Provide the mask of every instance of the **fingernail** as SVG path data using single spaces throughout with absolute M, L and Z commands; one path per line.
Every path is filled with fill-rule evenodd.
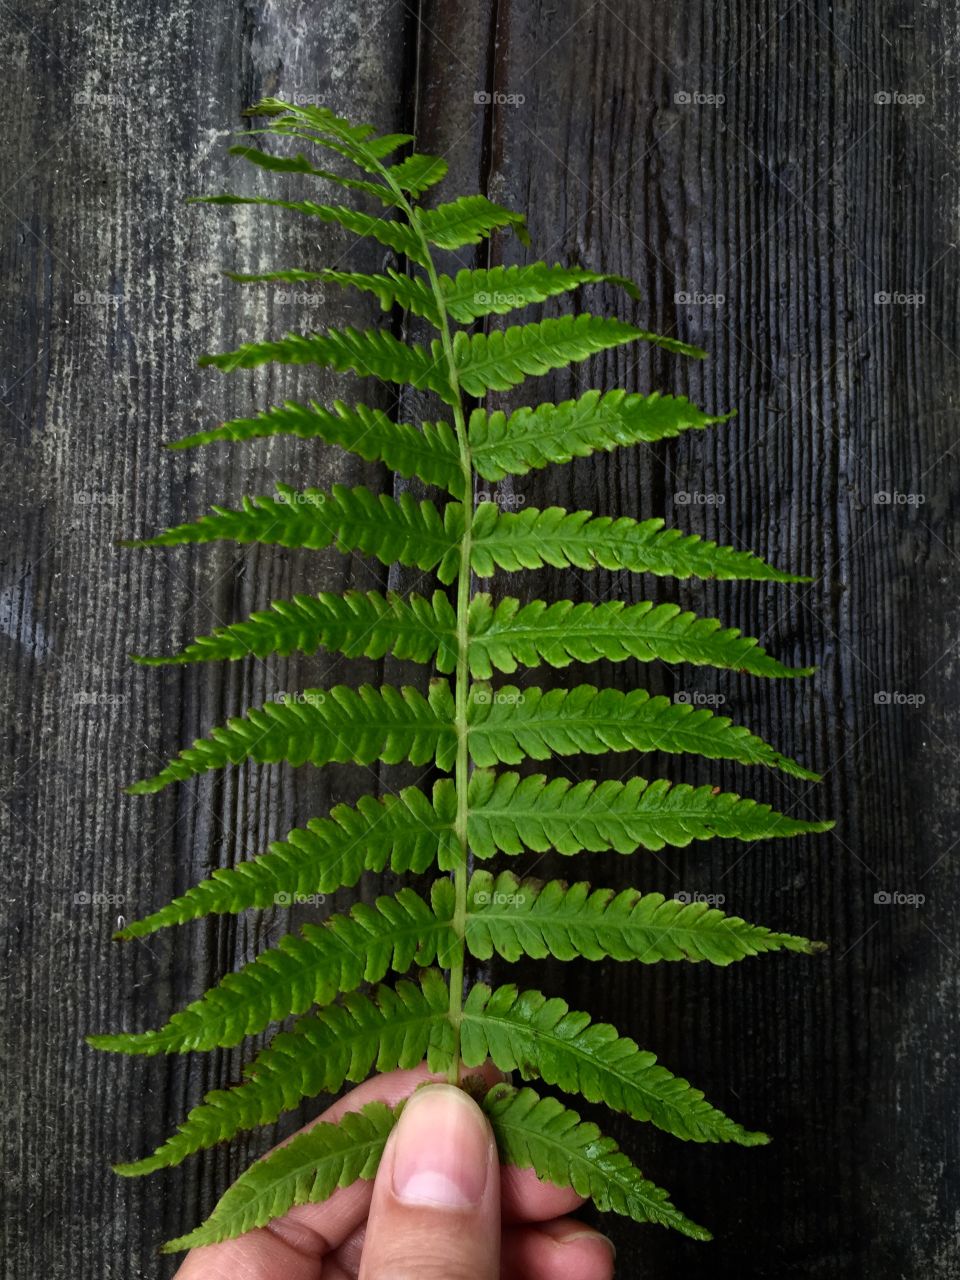
M 392 1179 L 394 1193 L 400 1201 L 409 1205 L 429 1205 L 448 1208 L 469 1208 L 479 1204 L 485 1188 L 490 1162 L 491 1137 L 485 1119 L 477 1106 L 463 1090 L 450 1085 L 432 1085 L 419 1090 L 405 1105 L 395 1130 Z
M 616 1248 L 612 1240 L 601 1233 L 591 1229 L 586 1229 L 581 1231 L 577 1231 L 571 1234 L 561 1237 L 558 1242 L 563 1245 L 567 1245 L 584 1239 L 599 1240 L 608 1246 L 615 1260 L 616 1257 Z

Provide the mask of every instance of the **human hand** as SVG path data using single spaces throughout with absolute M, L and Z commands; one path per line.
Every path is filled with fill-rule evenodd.
M 230 1241 L 190 1251 L 175 1280 L 612 1280 L 614 1250 L 607 1238 L 567 1215 L 584 1202 L 572 1190 L 539 1181 L 533 1171 L 499 1167 L 491 1130 L 481 1110 L 465 1091 L 437 1084 L 419 1091 L 405 1109 L 386 1146 L 375 1182 L 359 1181 L 338 1190 L 323 1203 L 299 1206 L 264 1227 Z M 393 1105 L 425 1081 L 441 1079 L 422 1067 L 372 1078 L 336 1103 L 318 1118 L 329 1122 L 374 1100 Z M 488 1087 L 501 1077 L 491 1066 L 477 1071 Z

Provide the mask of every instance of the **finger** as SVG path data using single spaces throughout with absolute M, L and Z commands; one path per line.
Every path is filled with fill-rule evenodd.
M 407 1103 L 389 1139 L 375 1179 L 359 1276 L 364 1280 L 496 1280 L 500 1274 L 500 1179 L 496 1148 L 489 1122 L 472 1098 L 463 1089 L 439 1084 L 420 1089 Z
M 573 1218 L 562 1218 L 535 1226 L 510 1226 L 503 1232 L 502 1247 L 501 1280 L 613 1280 L 615 1251 L 611 1240 Z
M 373 1186 L 370 1181 L 360 1181 L 335 1191 L 325 1202 L 296 1207 L 280 1218 L 237 1239 L 192 1250 L 176 1274 L 175 1280 L 315 1280 L 320 1274 L 320 1262 L 324 1255 L 335 1249 L 363 1222 L 368 1211 Z M 376 1100 L 393 1105 L 425 1081 L 444 1078 L 421 1065 L 415 1068 L 373 1077 L 339 1099 L 301 1132 L 321 1121 L 334 1123 L 347 1113 Z M 490 1063 L 463 1074 L 482 1076 L 489 1087 L 503 1077 Z
M 501 1186 L 504 1222 L 537 1222 L 550 1220 L 575 1211 L 583 1204 L 585 1200 L 569 1187 L 561 1187 L 539 1179 L 533 1170 L 504 1166 L 501 1171 Z

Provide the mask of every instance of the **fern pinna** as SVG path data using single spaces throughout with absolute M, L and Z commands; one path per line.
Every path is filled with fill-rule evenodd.
M 558 755 L 628 751 L 689 753 L 817 777 L 729 718 L 639 690 L 490 686 L 495 673 L 608 659 L 704 664 L 776 679 L 808 674 L 782 665 L 753 639 L 672 605 L 521 601 L 471 592 L 471 578 L 549 565 L 704 578 L 802 582 L 751 554 L 664 527 L 665 522 L 473 503 L 476 486 L 617 447 L 662 440 L 721 421 L 680 397 L 609 390 L 505 413 L 467 404 L 618 345 L 646 341 L 688 357 L 705 353 L 613 318 L 582 313 L 478 332 L 473 323 L 601 281 L 638 296 L 623 277 L 541 263 L 440 274 L 434 254 L 475 244 L 504 228 L 527 240 L 523 217 L 478 194 L 424 208 L 418 200 L 445 176 L 445 161 L 415 152 L 390 161 L 412 138 L 351 124 L 327 110 L 267 99 L 255 108 L 269 137 L 293 140 L 347 162 L 346 174 L 246 145 L 233 150 L 260 167 L 339 184 L 381 203 L 379 215 L 307 200 L 217 195 L 209 203 L 276 205 L 375 239 L 396 252 L 408 267 L 379 274 L 291 269 L 235 277 L 243 281 L 316 281 L 364 291 L 431 324 L 438 334 L 428 349 L 377 329 L 287 335 L 201 360 L 224 371 L 273 363 L 307 363 L 434 392 L 447 418 L 412 426 L 361 404 L 286 403 L 181 440 L 174 448 L 287 434 L 334 444 L 447 492 L 446 505 L 337 486 L 248 498 L 136 545 L 166 546 L 222 540 L 357 552 L 435 573 L 454 592 L 298 596 L 192 642 L 179 656 L 139 659 L 157 665 L 327 650 L 434 665 L 438 675 L 425 695 L 415 686 L 312 689 L 233 718 L 128 791 L 139 794 L 240 762 L 433 764 L 445 774 L 428 793 L 415 787 L 335 808 L 246 863 L 221 871 L 118 936 L 131 939 L 215 913 L 261 908 L 355 885 L 363 872 L 442 872 L 426 898 L 408 888 L 285 937 L 155 1030 L 90 1037 L 97 1048 L 144 1055 L 231 1046 L 292 1015 L 303 1015 L 256 1056 L 238 1087 L 210 1093 L 153 1155 L 117 1168 L 127 1176 L 160 1169 L 369 1073 L 427 1063 L 452 1081 L 489 1057 L 501 1069 L 585 1097 L 688 1140 L 764 1144 L 617 1030 L 536 991 L 464 983 L 466 957 L 729 962 L 772 950 L 811 952 L 814 943 L 659 894 L 526 879 L 469 865 L 530 850 L 635 852 L 720 837 L 753 840 L 826 830 L 830 823 L 799 821 L 720 789 L 646 780 L 581 782 L 501 768 Z M 708 1238 L 597 1129 L 552 1097 L 502 1084 L 481 1099 L 505 1160 L 594 1199 L 598 1207 Z M 359 1178 L 371 1179 L 398 1111 L 375 1103 L 333 1125 L 322 1122 L 245 1171 L 202 1226 L 166 1247 L 173 1250 L 229 1238 Z M 417 966 L 420 978 L 382 982 Z

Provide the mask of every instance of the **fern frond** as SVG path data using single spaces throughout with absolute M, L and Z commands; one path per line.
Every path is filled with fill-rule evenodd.
M 646 1180 L 610 1137 L 603 1136 L 595 1124 L 581 1121 L 576 1113 L 551 1097 L 540 1098 L 530 1087 L 516 1090 L 507 1085 L 496 1085 L 483 1103 L 500 1150 L 502 1162 L 521 1168 L 532 1168 L 541 1180 L 572 1188 L 580 1195 L 592 1199 L 599 1210 L 616 1212 L 641 1223 L 648 1222 L 672 1228 L 696 1240 L 711 1240 L 710 1233 L 687 1218 L 671 1202 L 667 1192 Z
M 480 858 L 491 858 L 498 852 L 517 855 L 527 849 L 542 853 L 552 848 L 563 855 L 610 850 L 629 855 L 639 846 L 657 852 L 666 846 L 685 847 L 695 840 L 734 838 L 752 841 L 826 832 L 834 823 L 793 819 L 753 800 L 707 786 L 696 787 L 634 777 L 627 781 L 579 782 L 537 774 L 521 777 L 518 773 L 476 769 L 469 784 L 469 836 L 472 851 Z
M 377 135 L 374 126 L 367 124 L 355 125 L 325 107 L 290 103 L 267 97 L 243 113 L 249 116 L 271 116 L 270 132 L 281 133 L 290 128 L 297 130 L 308 130 L 307 139 L 321 145 L 337 144 L 335 149 L 376 175 L 381 172 L 378 164 L 400 147 L 415 140 L 413 135 L 402 133 Z
M 463 506 L 449 502 L 441 515 L 430 501 L 416 501 L 407 491 L 398 498 L 374 494 L 361 485 L 350 489 L 335 484 L 329 492 L 316 489 L 297 491 L 278 482 L 278 497 L 244 497 L 241 511 L 214 506 L 211 513 L 194 522 L 170 528 L 150 538 L 124 544 L 132 547 L 172 546 L 219 541 L 280 545 L 291 548 L 321 549 L 333 545 L 341 552 L 361 551 L 389 564 L 395 561 L 425 570 L 436 568 L 441 582 L 450 583 L 459 571 L 459 543 L 463 527 Z
M 699 349 L 639 329 L 616 319 L 584 313 L 471 335 L 459 330 L 454 336 L 453 349 L 460 385 L 466 394 L 482 398 L 488 390 L 507 390 L 525 380 L 588 358 L 596 353 L 638 340 L 646 340 L 669 350 L 695 356 L 705 355 Z
M 255 612 L 248 620 L 218 628 L 210 635 L 199 637 L 177 655 L 154 657 L 134 656 L 134 661 L 146 666 L 174 665 L 217 660 L 234 660 L 250 655 L 262 658 L 271 655 L 287 656 L 296 651 L 313 655 L 320 647 L 354 658 L 380 659 L 388 653 L 397 658 L 425 664 L 433 661 L 440 672 L 452 672 L 456 664 L 456 615 L 445 593 L 437 590 L 429 601 L 415 592 L 405 599 L 396 593 L 347 591 L 341 596 L 325 592 L 315 596 L 298 595 L 289 601 L 273 601 L 268 611 Z
M 322 204 L 309 200 L 292 201 L 262 196 L 246 196 L 230 193 L 189 198 L 188 203 L 222 206 L 266 206 L 299 213 L 326 223 L 334 223 L 361 237 L 371 238 L 422 265 L 426 264 L 421 244 L 413 229 L 405 222 L 365 213 L 347 206 Z
M 447 681 L 434 680 L 427 699 L 413 687 L 334 686 L 328 689 L 309 689 L 291 699 L 267 704 L 212 730 L 208 738 L 198 739 L 155 776 L 137 782 L 126 788 L 128 794 L 153 794 L 171 783 L 246 760 L 261 764 L 287 763 L 320 765 L 332 762 L 371 764 L 378 759 L 390 765 L 406 760 L 420 765 L 432 760 L 445 772 L 451 768 L 456 747 L 453 698 Z
M 730 759 L 745 764 L 777 768 L 795 777 L 816 781 L 820 777 L 780 753 L 745 728 L 709 711 L 636 689 L 627 693 L 588 685 L 546 691 L 540 688 L 507 686 L 495 691 L 481 684 L 473 686 L 468 706 L 469 748 L 472 761 L 477 765 L 516 764 L 527 758 L 546 759 L 552 754 L 600 753 L 631 750 L 698 754 L 713 759 Z
M 321 178 L 351 190 L 360 191 L 378 198 L 386 207 L 399 204 L 395 193 L 390 186 L 361 179 L 351 178 L 339 173 L 315 167 L 302 153 L 292 157 L 280 156 L 246 145 L 235 145 L 229 148 L 229 154 L 244 158 L 258 167 L 271 171 L 302 174 Z M 403 161 L 388 168 L 386 172 L 395 184 L 415 198 L 442 180 L 448 170 L 448 161 L 438 157 L 415 153 Z
M 676 436 L 687 429 L 698 429 L 729 420 L 735 414 L 707 415 L 684 397 L 630 394 L 620 389 L 602 394 L 594 389 L 576 400 L 517 409 L 508 416 L 500 410 L 490 413 L 478 408 L 471 415 L 468 428 L 472 462 L 477 472 L 486 480 L 497 481 L 508 475 L 523 475 L 532 470 L 622 446 L 654 442 Z
M 548 958 L 654 962 L 683 960 L 708 962 L 720 966 L 763 953 L 785 950 L 811 955 L 825 948 L 807 939 L 753 925 L 702 902 L 690 901 L 684 895 L 671 900 L 658 893 L 642 894 L 636 890 L 592 889 L 588 883 L 542 882 L 503 872 L 496 876 L 480 870 L 474 874 L 468 886 L 466 940 L 469 951 L 479 959 L 488 959 L 495 953 L 512 963 L 524 955 L 538 959 Z
M 256 273 L 225 272 L 227 277 L 239 283 L 277 282 L 294 283 L 318 282 L 353 288 L 376 295 L 384 312 L 397 305 L 426 319 L 436 327 L 441 327 L 437 304 L 428 286 L 420 277 L 407 276 L 388 267 L 386 274 L 368 274 L 327 269 L 312 271 L 288 269 Z
M 473 570 L 481 577 L 490 577 L 498 567 L 510 571 L 543 567 L 595 569 L 627 570 L 663 576 L 753 580 L 786 583 L 806 582 L 810 579 L 780 571 L 753 554 L 665 527 L 665 520 L 656 518 L 638 522 L 630 518 L 593 517 L 589 511 L 568 512 L 561 507 L 527 508 L 518 513 L 501 513 L 493 502 L 479 505 L 474 519 L 471 562 Z
M 479 243 L 498 229 L 508 228 L 512 230 L 524 245 L 530 244 L 524 215 L 513 211 L 491 201 L 484 195 L 471 195 L 428 209 L 417 208 L 414 215 L 417 224 L 430 243 L 440 248 L 452 250 Z
M 454 1054 L 454 1029 L 449 1017 L 447 984 L 436 970 L 426 969 L 418 985 L 401 978 L 395 990 L 379 985 L 372 998 L 355 992 L 344 996 L 342 1005 L 334 1005 L 299 1020 L 290 1032 L 280 1032 L 244 1069 L 244 1082 L 233 1089 L 210 1091 L 179 1127 L 150 1157 L 114 1167 L 122 1176 L 138 1176 L 180 1163 L 192 1153 L 227 1140 L 239 1132 L 274 1122 L 282 1113 L 297 1106 L 305 1098 L 338 1092 L 346 1081 L 360 1082 L 374 1069 L 381 1072 L 412 1068 L 426 1059 L 431 1072 L 446 1071 Z
M 358 330 L 349 327 L 322 334 L 301 335 L 292 333 L 279 340 L 243 344 L 232 352 L 203 355 L 198 362 L 201 367 L 211 366 L 225 372 L 240 368 L 252 368 L 271 362 L 285 364 L 312 364 L 410 386 L 423 390 L 432 390 L 447 403 L 452 403 L 454 398 L 440 362 L 442 353 L 436 340 L 430 354 L 419 343 L 405 344 L 385 330 Z
M 447 174 L 449 167 L 447 160 L 441 157 L 414 152 L 397 164 L 388 167 L 387 174 L 396 185 L 413 197 L 418 197 L 441 181 Z
M 195 1230 L 162 1246 L 161 1252 L 172 1253 L 233 1238 L 264 1225 L 296 1205 L 324 1201 L 338 1188 L 374 1178 L 387 1140 L 400 1110 L 375 1101 L 354 1112 L 347 1112 L 336 1124 L 320 1122 L 251 1165 L 229 1188 L 206 1221 Z
M 451 870 L 455 857 L 456 792 L 451 779 L 436 780 L 430 799 L 417 787 L 407 787 L 395 795 L 361 797 L 354 808 L 343 803 L 334 807 L 326 819 L 311 819 L 304 828 L 294 828 L 283 841 L 272 841 L 266 853 L 230 868 L 223 868 L 164 907 L 141 920 L 132 921 L 114 935 L 119 940 L 133 939 L 210 914 L 238 913 L 248 909 L 286 905 L 355 885 L 364 871 L 382 872 L 388 865 L 393 872 L 420 874 L 435 865 Z
M 327 1005 L 337 994 L 353 991 L 363 982 L 379 982 L 389 970 L 402 974 L 413 964 L 449 963 L 449 948 L 454 937 L 450 922 L 454 909 L 452 882 L 446 879 L 435 886 L 432 907 L 410 888 L 403 888 L 394 896 L 379 896 L 374 906 L 358 902 L 347 915 L 334 916 L 321 925 L 304 925 L 299 934 L 289 934 L 245 966 L 230 974 L 190 1005 L 174 1014 L 162 1028 L 144 1032 L 88 1036 L 92 1047 L 130 1054 L 155 1054 L 228 1047 L 290 1015 L 302 1013 L 312 1005 Z
M 294 156 L 282 156 L 254 147 L 239 144 L 229 147 L 229 154 L 244 159 L 258 167 L 271 172 L 302 174 L 317 177 L 351 190 L 359 191 L 377 198 L 386 206 L 393 206 L 397 203 L 395 194 L 388 186 L 362 179 L 352 178 L 333 171 L 315 167 L 301 153 Z
M 495 606 L 488 592 L 473 595 L 469 612 L 469 655 L 471 674 L 487 680 L 495 669 L 511 675 L 519 666 L 536 667 L 544 663 L 561 669 L 572 662 L 621 661 L 630 658 L 711 666 L 766 677 L 797 677 L 812 674 L 814 668 L 789 668 L 766 653 L 755 638 L 743 636 L 738 629 L 724 627 L 719 620 L 682 611 L 676 604 L 644 602 L 628 605 L 622 601 L 577 604 L 569 600 L 555 602 L 533 601 L 523 606 L 516 597 L 506 597 Z
M 767 1138 L 737 1124 L 617 1030 L 536 991 L 463 984 L 467 958 L 729 963 L 771 951 L 814 953 L 821 945 L 727 915 L 704 901 L 471 869 L 498 853 L 658 850 L 718 838 L 757 840 L 829 830 L 833 823 L 802 821 L 720 788 L 656 781 L 580 782 L 492 769 L 533 759 L 614 751 L 689 753 L 818 778 L 741 725 L 689 702 L 589 685 L 551 690 L 486 684 L 494 672 L 625 659 L 687 663 L 779 679 L 808 674 L 767 655 L 757 639 L 672 604 L 520 600 L 473 593 L 468 577 L 549 566 L 778 583 L 807 582 L 746 551 L 667 528 L 661 519 L 614 518 L 555 507 L 502 512 L 489 500 L 474 508 L 474 486 L 724 422 L 680 396 L 594 390 L 559 403 L 501 411 L 467 403 L 629 343 L 644 342 L 700 359 L 701 349 L 605 315 L 572 314 L 472 333 L 475 323 L 597 283 L 640 295 L 626 277 L 544 262 L 439 272 L 435 248 L 457 252 L 507 229 L 528 243 L 524 217 L 478 193 L 423 209 L 418 200 L 447 174 L 447 161 L 415 152 L 396 160 L 411 135 L 379 133 L 327 110 L 266 98 L 250 110 L 267 122 L 245 133 L 231 152 L 264 171 L 329 182 L 379 202 L 382 216 L 329 202 L 228 194 L 203 197 L 200 203 L 271 207 L 304 215 L 387 247 L 386 261 L 373 271 L 286 267 L 229 275 L 238 282 L 316 283 L 357 290 L 432 325 L 437 336 L 425 344 L 400 341 L 401 327 L 294 333 L 202 357 L 200 363 L 227 372 L 273 364 L 309 365 L 432 393 L 449 408 L 448 421 L 396 422 L 382 409 L 294 400 L 193 433 L 172 448 L 285 436 L 331 444 L 451 496 L 441 504 L 338 486 L 249 497 L 129 546 L 165 546 L 223 541 L 358 553 L 435 575 L 444 588 L 429 596 L 375 591 L 297 595 L 191 641 L 179 654 L 137 660 L 152 666 L 327 651 L 353 658 L 412 660 L 442 673 L 428 689 L 339 685 L 282 696 L 210 731 L 128 792 L 143 795 L 229 765 L 405 762 L 446 772 L 428 794 L 416 787 L 339 806 L 237 865 L 222 869 L 117 935 L 129 939 L 214 914 L 291 905 L 355 885 L 365 872 L 439 872 L 427 899 L 407 887 L 282 938 L 153 1030 L 88 1037 L 97 1048 L 147 1055 L 231 1046 L 279 1021 L 298 1019 L 261 1050 L 235 1089 L 211 1091 L 155 1153 L 117 1168 L 125 1176 L 150 1172 L 278 1116 L 309 1096 L 422 1061 L 457 1085 L 464 1068 L 486 1062 L 576 1093 L 685 1139 L 759 1145 Z M 554 1099 L 499 1085 L 483 1099 L 503 1160 L 594 1199 L 598 1207 L 708 1238 L 599 1131 Z M 296 1137 L 243 1174 L 202 1227 L 167 1246 L 168 1250 L 230 1238 L 374 1173 L 401 1107 L 374 1105 Z M 361 995 L 357 988 L 415 967 L 422 977 Z
M 542 263 L 521 266 L 505 266 L 459 271 L 454 278 L 444 275 L 438 277 L 447 312 L 459 323 L 468 324 L 481 317 L 492 314 L 503 314 L 572 290 L 589 283 L 606 283 L 621 287 L 631 298 L 638 300 L 640 296 L 637 286 L 627 278 L 617 275 Z
M 421 429 L 409 424 L 393 422 L 383 411 L 360 404 L 350 407 L 337 399 L 331 411 L 312 401 L 307 406 L 291 400 L 249 418 L 233 419 L 216 428 L 175 441 L 170 447 L 182 449 L 208 443 L 224 441 L 234 442 L 280 435 L 293 435 L 303 439 L 318 439 L 345 449 L 369 461 L 382 462 L 401 475 L 420 479 L 443 488 L 462 501 L 466 495 L 466 481 L 456 438 L 448 422 L 424 423 Z
M 658 1064 L 654 1054 L 641 1051 L 633 1040 L 621 1037 L 609 1024 L 592 1023 L 587 1013 L 572 1012 L 562 999 L 548 999 L 538 991 L 519 992 L 513 983 L 492 991 L 484 983 L 473 986 L 464 1004 L 461 1028 L 461 1053 L 466 1066 L 478 1065 L 489 1057 L 502 1071 L 518 1071 L 524 1079 L 542 1078 L 545 1083 L 610 1107 L 680 1138 L 700 1142 L 734 1142 L 748 1147 L 768 1143 L 766 1134 L 749 1132 L 710 1104 L 702 1093 Z

